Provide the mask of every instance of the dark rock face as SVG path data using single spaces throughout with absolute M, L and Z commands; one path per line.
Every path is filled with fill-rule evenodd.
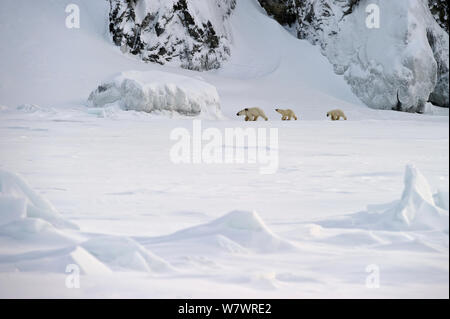
M 331 20 L 335 19 L 338 13 L 343 18 L 344 16 L 352 13 L 355 6 L 357 6 L 360 0 L 320 0 L 316 1 L 306 0 L 258 0 L 263 8 L 276 20 L 281 24 L 290 27 L 296 25 L 297 38 L 302 39 L 306 39 L 314 44 L 318 44 L 321 32 L 324 31 L 324 25 L 330 25 Z M 338 12 L 333 11 L 331 4 L 339 8 Z
M 435 34 L 430 30 L 427 35 L 429 40 L 430 45 L 433 50 L 438 67 L 438 79 L 435 90 L 430 96 L 430 102 L 438 106 L 449 107 L 449 60 L 448 51 L 446 55 L 440 48 L 449 45 L 448 40 L 441 34 Z M 429 0 L 429 5 L 430 11 L 436 21 L 440 26 L 440 27 L 446 31 L 447 35 L 449 34 L 449 25 L 448 21 L 449 13 L 449 8 L 447 0 Z
M 441 27 L 443 29 L 449 34 L 449 23 L 448 19 L 449 15 L 449 8 L 447 0 L 429 0 L 429 7 L 432 14 L 436 21 Z
M 449 52 L 442 49 L 449 46 L 448 35 L 446 38 L 444 33 L 437 33 L 432 30 L 428 30 L 427 35 L 428 41 L 433 52 L 435 60 L 437 64 L 437 81 L 436 86 L 434 90 L 431 94 L 429 98 L 430 102 L 436 105 L 444 107 L 449 107 Z
M 149 5 L 145 0 L 110 0 L 109 28 L 114 44 L 121 47 L 122 51 L 138 56 L 144 61 L 162 64 L 172 63 L 185 68 L 199 71 L 219 68 L 222 62 L 229 58 L 230 52 L 227 30 L 225 23 L 235 7 L 237 0 L 208 0 L 209 12 L 202 12 L 196 1 L 186 0 L 156 0 Z M 214 13 L 212 17 L 207 16 L 210 12 Z

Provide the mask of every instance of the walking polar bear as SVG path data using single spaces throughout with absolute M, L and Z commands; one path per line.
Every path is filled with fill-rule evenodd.
M 331 117 L 332 122 L 333 121 L 337 121 L 340 120 L 341 116 L 344 120 L 347 120 L 347 118 L 343 111 L 339 109 L 337 109 L 335 110 L 330 111 L 327 113 L 327 117 Z
M 287 120 L 291 121 L 293 117 L 294 120 L 298 120 L 298 119 L 294 112 L 290 109 L 282 110 L 284 109 L 276 109 L 274 110 L 282 115 L 282 119 L 283 121 Z
M 256 108 L 246 108 L 242 110 L 237 113 L 237 116 L 245 116 L 245 121 L 257 121 L 259 117 L 261 117 L 265 119 L 265 121 L 268 121 L 268 117 L 265 115 L 264 111 L 259 108 L 255 107 Z

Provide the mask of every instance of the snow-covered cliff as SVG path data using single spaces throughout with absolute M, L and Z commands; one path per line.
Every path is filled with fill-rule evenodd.
M 411 112 L 423 112 L 427 101 L 439 106 L 449 107 L 449 47 L 448 26 L 448 4 L 443 0 L 258 0 L 262 7 L 280 23 L 299 38 L 320 46 L 322 52 L 333 66 L 336 73 L 344 76 L 356 96 L 368 106 L 378 109 L 392 109 Z M 193 70 L 207 70 L 219 68 L 233 53 L 231 49 L 232 30 L 230 17 L 235 8 L 237 0 L 110 0 L 109 27 L 113 42 L 125 53 L 136 55 L 143 61 L 174 65 Z M 379 9 L 379 27 L 373 27 L 366 21 L 377 14 L 374 9 Z M 298 52 L 299 60 L 303 52 Z
M 413 112 L 422 112 L 427 101 L 440 106 L 449 107 L 449 46 L 448 27 L 448 7 L 444 0 L 403 0 L 399 1 L 383 0 L 258 0 L 268 13 L 301 39 L 306 39 L 314 44 L 320 45 L 322 52 L 333 65 L 336 73 L 343 75 L 352 88 L 353 92 L 368 106 L 379 109 L 394 109 Z M 373 12 L 368 5 L 376 5 L 380 12 L 379 28 L 368 28 L 367 18 Z M 398 93 L 401 103 L 397 102 Z
M 109 29 L 114 43 L 124 52 L 128 52 L 137 56 L 144 61 L 165 64 L 169 63 L 189 69 L 198 70 L 206 70 L 219 68 L 222 62 L 230 56 L 229 41 L 229 33 L 227 27 L 227 21 L 235 7 L 236 0 L 214 0 L 202 1 L 180 0 L 110 0 Z

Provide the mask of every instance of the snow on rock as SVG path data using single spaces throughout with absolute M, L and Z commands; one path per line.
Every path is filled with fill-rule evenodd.
M 128 71 L 118 75 L 111 80 L 102 84 L 94 91 L 90 95 L 88 99 L 89 106 L 100 107 L 104 107 L 114 104 L 118 104 L 122 109 L 147 112 L 164 111 L 176 112 L 183 115 L 192 116 L 196 116 L 200 115 L 208 117 L 217 118 L 221 116 L 219 95 L 215 87 L 203 81 L 189 77 L 164 72 L 154 71 L 143 72 L 133 71 Z
M 182 230 L 168 236 L 155 238 L 146 242 L 152 244 L 164 242 L 177 242 L 189 240 L 200 241 L 204 243 L 217 244 L 217 247 L 225 248 L 230 252 L 241 252 L 252 251 L 262 253 L 276 252 L 281 250 L 292 249 L 294 246 L 289 242 L 280 238 L 270 230 L 256 212 L 240 211 L 234 211 L 209 223 Z
M 259 0 L 269 13 L 286 26 L 299 38 L 308 40 L 312 43 L 320 45 L 322 52 L 333 65 L 336 73 L 343 75 L 352 88 L 353 92 L 368 106 L 378 109 L 394 109 L 411 112 L 423 112 L 426 102 L 430 101 L 438 106 L 449 107 L 449 37 L 445 30 L 441 28 L 432 15 L 426 1 L 418 0 L 393 1 L 389 0 L 316 0 L 307 0 L 299 3 L 287 0 Z M 367 9 L 369 5 L 377 5 L 380 11 L 380 28 L 369 28 L 366 22 L 368 17 Z M 397 91 L 402 104 L 398 104 Z
M 186 0 L 137 0 L 133 1 L 121 0 L 110 0 L 109 30 L 114 44 L 120 47 L 122 52 L 127 52 L 140 57 L 143 61 L 164 64 L 168 63 L 194 70 L 202 70 L 217 69 L 230 56 L 230 39 L 227 22 L 236 4 L 236 0 L 210 0 L 206 1 Z
M 22 220 L 25 218 L 34 218 L 43 220 L 57 228 L 64 228 L 77 229 L 76 225 L 64 219 L 51 204 L 34 191 L 22 178 L 17 175 L 4 170 L 0 170 L 0 225 L 5 224 L 9 221 L 18 220 Z
M 322 49 L 339 74 L 343 74 L 355 94 L 368 106 L 379 109 L 394 109 L 411 112 L 423 112 L 426 102 L 430 100 L 438 105 L 448 107 L 449 103 L 448 96 L 448 34 L 437 25 L 423 0 L 393 1 L 380 0 L 374 1 L 364 0 L 354 9 L 353 13 L 342 20 L 339 33 L 329 39 L 328 45 Z M 370 2 L 379 5 L 381 14 L 380 29 L 368 29 L 366 25 L 367 12 L 365 11 Z M 432 46 L 429 39 L 432 35 L 436 40 Z M 399 95 L 401 103 L 397 108 L 397 91 Z
M 165 272 L 173 270 L 169 263 L 160 257 L 155 255 L 147 250 L 142 246 L 132 239 L 127 237 L 102 236 L 90 240 L 82 244 L 83 247 L 102 262 L 114 269 L 123 270 L 123 269 L 147 272 Z
M 437 82 L 434 91 L 431 93 L 429 101 L 436 105 L 445 107 L 449 107 L 449 39 L 448 34 L 444 32 L 440 29 L 435 27 L 427 30 L 427 38 L 433 52 L 435 60 L 437 64 L 438 71 L 437 72 Z
M 389 204 L 369 206 L 367 211 L 358 213 L 336 220 L 331 220 L 320 222 L 319 224 L 326 227 L 341 228 L 358 228 L 374 230 L 399 231 L 438 231 L 448 234 L 449 230 L 449 210 L 444 208 L 445 204 L 435 202 L 436 196 L 433 196 L 430 186 L 425 178 L 416 167 L 410 165 L 406 167 L 404 182 L 404 190 L 400 200 Z

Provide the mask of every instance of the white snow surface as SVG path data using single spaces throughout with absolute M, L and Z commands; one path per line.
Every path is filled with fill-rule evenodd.
M 230 21 L 234 54 L 221 70 L 201 73 L 139 62 L 125 56 L 109 42 L 106 30 L 108 3 L 101 0 L 78 0 L 82 17 L 80 29 L 67 29 L 64 24 L 65 2 L 46 0 L 37 2 L 4 0 L 0 2 L 0 41 L 7 44 L 0 51 L 0 297 L 79 298 L 308 298 L 432 298 L 448 298 L 449 266 L 448 204 L 449 178 L 449 135 L 448 110 L 435 108 L 428 103 L 425 116 L 366 108 L 353 94 L 343 78 L 334 73 L 332 67 L 313 45 L 295 38 L 265 14 L 255 0 L 239 1 Z M 279 169 L 274 175 L 260 175 L 256 164 L 173 164 L 170 159 L 170 133 L 178 127 L 193 131 L 191 117 L 122 110 L 118 104 L 91 108 L 87 102 L 89 94 L 105 80 L 132 71 L 186 76 L 214 86 L 218 91 L 223 117 L 202 120 L 202 127 L 219 129 L 222 133 L 228 128 L 277 128 L 279 132 Z M 236 117 L 236 111 L 249 106 L 261 106 L 271 121 L 251 123 Z M 80 266 L 80 289 L 67 289 L 67 265 Z M 298 114 L 299 121 L 285 122 L 272 110 L 288 106 Z M 326 119 L 325 112 L 338 107 L 346 111 L 349 121 L 331 122 Z M 366 281 L 374 264 L 380 271 L 380 288 L 367 288 Z
M 134 71 L 127 71 L 120 74 L 115 77 L 111 81 L 107 81 L 99 86 L 96 90 L 91 93 L 88 100 L 89 104 L 96 107 L 107 107 L 117 103 L 121 109 L 146 112 L 165 111 L 174 112 L 182 115 L 193 116 L 202 115 L 202 118 L 211 118 L 216 119 L 221 117 L 220 104 L 220 99 L 216 88 L 206 82 L 189 77 L 172 74 L 167 72 L 153 71 L 142 72 Z

